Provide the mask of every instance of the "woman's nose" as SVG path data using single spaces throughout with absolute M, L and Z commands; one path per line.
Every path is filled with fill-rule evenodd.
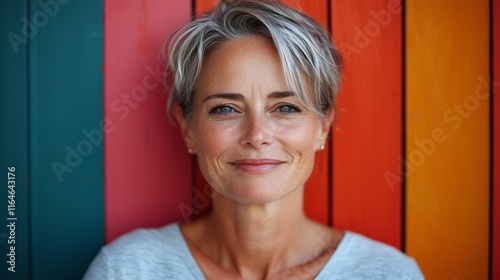
M 241 139 L 241 143 L 243 146 L 252 147 L 258 149 L 267 146 L 271 144 L 273 140 L 272 125 L 268 117 L 264 114 L 257 114 L 254 113 L 247 115 L 243 129 L 243 134 Z

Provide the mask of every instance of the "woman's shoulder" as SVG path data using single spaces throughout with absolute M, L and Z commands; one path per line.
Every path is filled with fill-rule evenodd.
M 176 276 L 189 274 L 192 269 L 190 260 L 191 256 L 177 224 L 171 224 L 160 228 L 148 229 L 138 229 L 124 235 L 115 240 L 103 247 L 91 264 L 84 278 L 85 279 L 163 279 Z
M 128 253 L 128 254 L 136 252 L 147 251 L 151 253 L 160 250 L 162 250 L 167 247 L 177 247 L 183 244 L 183 238 L 179 231 L 179 226 L 176 222 L 159 228 L 142 228 L 134 230 L 121 236 L 102 248 L 109 254 L 118 253 Z
M 369 258 L 373 259 L 375 255 L 380 258 L 384 258 L 390 259 L 396 261 L 396 260 L 406 262 L 412 259 L 394 247 L 378 241 L 372 239 L 360 234 L 347 231 L 342 241 L 346 248 L 346 253 L 362 258 Z
M 331 279 L 332 274 L 340 276 L 333 279 L 424 279 L 424 278 L 418 266 L 414 260 L 399 250 L 389 245 L 374 240 L 359 234 L 347 231 L 329 262 L 325 267 L 325 274 L 330 276 L 323 279 Z

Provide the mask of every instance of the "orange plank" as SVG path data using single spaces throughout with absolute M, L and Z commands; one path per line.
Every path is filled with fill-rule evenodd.
M 401 2 L 397 0 L 333 0 L 331 10 L 332 32 L 334 40 L 343 55 L 345 65 L 343 71 L 342 89 L 338 97 L 337 123 L 334 128 L 333 147 L 333 226 L 358 232 L 397 247 L 401 247 L 401 183 L 400 170 L 402 146 L 402 71 Z
M 312 174 L 305 187 L 304 200 L 304 205 L 306 214 L 313 219 L 324 224 L 329 224 L 328 181 L 328 173 L 329 171 L 327 150 L 316 153 L 315 166 Z M 284 3 L 305 13 L 317 20 L 321 24 L 326 27 L 327 25 L 327 0 L 316 0 L 312 1 L 302 0 L 285 0 Z M 218 1 L 210 0 L 197 0 L 195 5 L 197 10 L 196 15 L 212 9 Z M 202 194 L 206 192 L 206 182 L 202 177 L 200 172 L 197 172 L 196 183 L 196 194 Z M 197 212 L 202 214 L 207 211 L 208 207 L 203 207 Z M 198 209 L 198 205 L 195 205 L 195 209 Z M 205 204 L 201 201 L 200 205 Z
M 493 73 L 493 111 L 492 110 L 493 118 L 493 172 L 493 189 L 492 235 L 492 254 L 491 269 L 492 279 L 500 279 L 500 145 L 500 63 L 500 0 L 493 0 L 493 9 L 492 14 L 493 28 L 492 32 L 493 36 L 493 63 L 492 67 Z
M 489 72 L 489 0 L 465 1 L 407 0 L 406 5 L 407 18 L 406 27 L 406 71 L 407 92 L 406 113 L 407 202 L 406 228 L 407 252 L 415 258 L 428 279 L 488 279 L 489 223 L 489 161 L 490 153 L 488 76 Z
M 105 226 L 107 242 L 126 232 L 138 227 L 155 227 L 184 218 L 179 208 L 182 205 L 191 205 L 191 188 L 192 184 L 191 159 L 187 153 L 178 128 L 169 124 L 166 115 L 166 96 L 162 81 L 163 64 L 159 60 L 159 53 L 164 41 L 171 32 L 182 25 L 189 17 L 191 10 L 190 1 L 156 0 L 146 1 L 135 0 L 131 1 L 105 1 L 104 43 L 104 119 L 115 127 L 105 135 L 104 145 L 106 225 Z

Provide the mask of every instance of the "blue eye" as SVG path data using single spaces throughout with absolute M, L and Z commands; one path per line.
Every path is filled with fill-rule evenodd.
M 229 106 L 223 105 L 219 106 L 218 106 L 210 110 L 210 113 L 213 114 L 229 114 L 235 112 L 234 109 Z
M 291 113 L 300 112 L 300 110 L 296 107 L 292 105 L 283 105 L 278 108 L 278 112 L 281 113 Z

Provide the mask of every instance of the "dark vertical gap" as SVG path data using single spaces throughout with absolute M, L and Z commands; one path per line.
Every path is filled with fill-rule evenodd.
M 191 20 L 194 20 L 196 17 L 196 0 L 191 0 Z
M 331 15 L 332 11 L 331 9 L 332 5 L 331 1 L 333 0 L 327 0 L 327 20 L 328 26 L 327 24 L 327 29 L 332 36 L 332 40 L 333 39 L 332 28 L 332 19 Z
M 402 113 L 401 120 L 402 118 L 401 129 L 402 140 L 401 151 L 401 186 L 401 249 L 404 253 L 406 250 L 406 169 L 404 165 L 405 160 L 406 156 L 406 92 L 406 54 L 406 0 L 401 0 L 402 10 L 403 8 L 401 23 L 401 33 L 402 63 L 402 73 L 401 77 L 402 81 L 402 96 L 401 111 Z
M 101 44 L 102 48 L 102 56 L 101 73 L 102 83 L 101 87 L 102 93 L 102 120 L 104 120 L 106 116 L 105 95 L 106 94 L 105 89 L 105 75 L 106 67 L 105 63 L 106 53 L 105 54 L 106 47 L 105 43 L 106 37 L 105 29 L 106 19 L 105 15 L 106 11 L 105 0 L 102 0 L 102 13 L 101 17 L 102 23 L 102 40 Z M 106 163 L 106 133 L 103 133 L 103 137 L 102 146 L 103 147 L 102 154 L 103 177 L 102 180 L 103 187 L 102 191 L 103 199 L 102 203 L 103 209 L 103 228 L 104 242 L 106 245 L 107 237 L 107 232 L 106 221 L 107 223 L 106 214 L 107 209 L 106 206 L 106 170 L 107 170 Z
M 494 104 L 494 89 L 493 84 L 494 80 L 494 50 L 493 52 L 494 44 L 493 36 L 494 32 L 493 5 L 493 0 L 489 0 L 489 55 L 490 59 L 489 70 L 490 75 L 489 80 L 490 104 L 489 102 L 490 118 L 489 128 L 490 134 L 490 141 L 489 145 L 490 149 L 489 158 L 489 182 L 490 186 L 489 207 L 489 239 L 488 266 L 488 273 L 489 279 L 492 279 L 493 259 L 493 229 L 494 221 L 493 216 L 494 204 L 494 184 L 493 180 L 494 178 L 493 174 L 494 162 L 494 110 L 493 112 Z
M 26 135 L 27 143 L 26 141 L 27 161 L 26 167 L 27 181 L 27 225 L 28 231 L 27 235 L 28 239 L 28 245 L 27 243 L 28 250 L 27 254 L 28 258 L 28 279 L 33 279 L 32 248 L 32 221 L 31 217 L 32 193 L 32 185 L 31 162 L 31 89 L 30 85 L 31 83 L 30 78 L 31 80 L 30 70 L 31 72 L 30 63 L 30 50 L 31 40 L 28 40 L 25 51 L 26 51 L 26 110 L 27 114 L 26 121 L 27 123 L 26 128 L 27 132 Z M 31 6 L 30 4 L 31 0 L 26 0 L 26 14 L 27 18 L 31 18 Z
M 331 141 L 329 141 L 330 149 L 328 149 L 328 162 L 327 166 L 328 166 L 327 190 L 328 202 L 327 209 L 328 213 L 327 214 L 328 226 L 331 227 L 333 226 L 333 157 L 332 153 L 333 149 L 333 130 L 334 129 L 330 128 L 330 133 Z M 331 12 L 332 14 L 331 5 L 331 0 L 327 0 L 327 27 L 328 31 L 331 35 L 333 41 L 332 26 L 331 28 L 332 23 Z

